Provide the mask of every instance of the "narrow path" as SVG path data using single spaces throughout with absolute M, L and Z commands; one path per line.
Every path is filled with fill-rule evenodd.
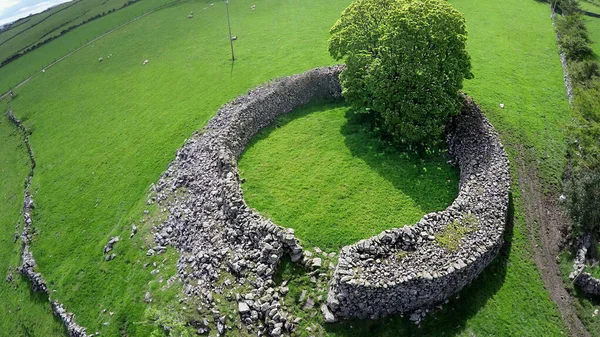
M 515 159 L 515 166 L 517 170 L 519 186 L 522 198 L 529 239 L 533 250 L 533 259 L 540 273 L 545 286 L 549 293 L 551 298 L 557 305 L 570 336 L 591 336 L 577 315 L 573 303 L 573 299 L 566 289 L 556 259 L 565 243 L 565 239 L 569 228 L 569 219 L 562 206 L 558 202 L 558 196 L 550 195 L 544 195 L 541 181 L 538 179 L 538 169 L 525 161 L 526 149 L 519 147 L 519 157 Z
M 165 4 L 153 9 L 118 26 L 95 38 L 67 54 L 46 66 L 42 70 L 35 73 L 18 84 L 13 88 L 13 90 L 20 87 L 36 76 L 75 53 L 84 48 L 106 36 L 120 29 L 125 26 L 130 24 L 138 20 L 159 10 L 163 9 L 167 7 L 183 1 L 184 0 L 177 0 Z M 0 96 L 0 101 L 8 96 L 9 96 L 10 90 Z

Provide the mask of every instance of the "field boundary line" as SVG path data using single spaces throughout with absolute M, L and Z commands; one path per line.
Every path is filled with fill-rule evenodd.
M 12 89 L 10 89 L 6 92 L 0 96 L 0 101 L 7 97 L 13 89 L 17 89 L 29 81 L 36 76 L 75 53 L 95 42 L 112 33 L 136 21 L 157 11 L 180 2 L 183 2 L 183 0 L 177 0 L 160 6 L 151 10 L 150 11 L 132 19 L 118 26 L 113 28 L 99 36 L 93 39 L 58 59 L 54 61 L 37 72 L 27 78 L 18 84 Z

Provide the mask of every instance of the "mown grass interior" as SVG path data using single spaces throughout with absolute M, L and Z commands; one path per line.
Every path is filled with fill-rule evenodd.
M 306 244 L 335 252 L 343 246 L 377 234 L 383 230 L 414 223 L 424 214 L 446 208 L 456 196 L 458 185 L 458 172 L 447 163 L 448 157 L 443 154 L 424 159 L 387 148 L 362 125 L 349 108 L 341 103 L 316 103 L 279 118 L 272 126 L 263 130 L 247 148 L 239 163 L 241 175 L 246 181 L 243 186 L 246 202 L 282 226 L 294 228 L 298 237 Z

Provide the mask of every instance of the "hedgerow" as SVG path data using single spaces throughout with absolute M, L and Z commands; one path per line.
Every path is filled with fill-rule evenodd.
M 562 16 L 557 17 L 556 22 L 560 50 L 565 54 L 569 65 L 568 71 L 574 87 L 573 107 L 574 111 L 574 122 L 569 129 L 571 169 L 569 177 L 566 182 L 566 189 L 568 196 L 568 208 L 573 221 L 573 229 L 578 234 L 589 232 L 595 235 L 600 235 L 600 67 L 590 46 L 591 40 L 583 20 L 578 0 L 561 0 L 554 3 Z

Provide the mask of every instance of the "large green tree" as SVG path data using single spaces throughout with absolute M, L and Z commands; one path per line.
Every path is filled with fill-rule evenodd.
M 467 33 L 464 17 L 444 0 L 357 0 L 344 10 L 340 18 L 331 29 L 331 37 L 329 41 L 329 52 L 337 60 L 345 59 L 346 68 L 340 75 L 344 98 L 350 104 L 374 113 L 385 131 L 395 140 L 414 149 L 422 150 L 442 142 L 445 128 L 451 116 L 459 114 L 461 106 L 458 90 L 462 88 L 463 78 L 472 78 L 470 58 L 466 50 Z

